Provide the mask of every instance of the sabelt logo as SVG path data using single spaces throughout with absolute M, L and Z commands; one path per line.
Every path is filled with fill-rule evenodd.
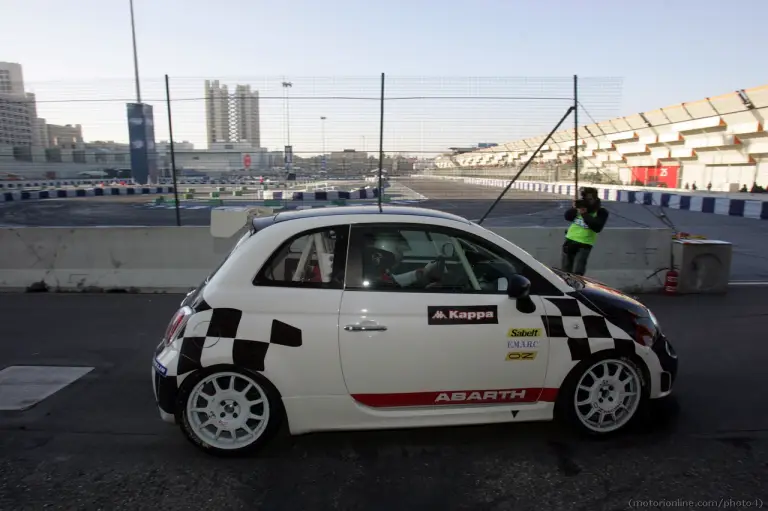
M 537 352 L 509 352 L 506 357 L 506 361 L 529 360 L 535 360 Z
M 497 306 L 428 306 L 428 324 L 433 325 L 485 324 L 498 324 Z
M 507 335 L 509 337 L 540 337 L 542 333 L 542 328 L 510 328 Z
M 435 403 L 456 402 L 456 403 L 487 402 L 497 402 L 523 400 L 527 391 L 523 389 L 518 390 L 479 391 L 465 392 L 444 392 L 439 394 L 435 399 Z

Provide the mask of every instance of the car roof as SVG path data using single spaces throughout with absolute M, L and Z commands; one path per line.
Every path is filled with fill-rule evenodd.
M 462 223 L 471 224 L 469 220 L 463 217 L 437 210 L 415 207 L 381 205 L 362 205 L 358 206 L 341 206 L 317 208 L 279 212 L 275 216 L 265 217 L 257 217 L 253 219 L 253 226 L 256 230 L 260 230 L 272 224 L 287 221 L 309 218 L 333 216 L 378 215 L 390 215 L 415 216 L 457 221 Z

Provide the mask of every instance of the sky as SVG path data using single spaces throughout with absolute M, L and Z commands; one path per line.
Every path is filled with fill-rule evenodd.
M 385 72 L 384 150 L 430 155 L 452 146 L 469 146 L 482 142 L 505 142 L 548 133 L 562 117 L 572 100 L 573 75 L 579 75 L 580 124 L 607 119 L 768 84 L 768 29 L 768 0 L 743 0 L 727 3 L 711 0 L 645 0 L 641 2 L 590 0 L 419 0 L 376 2 L 360 0 L 211 1 L 191 0 L 133 0 L 143 101 L 154 104 L 157 140 L 169 138 L 163 75 L 169 75 L 174 137 L 205 148 L 203 80 L 216 79 L 228 84 L 248 83 L 261 92 L 262 145 L 277 150 L 288 140 L 282 80 L 291 81 L 289 111 L 291 143 L 298 154 L 352 148 L 370 151 L 379 148 L 380 74 Z M 3 25 L 0 35 L 0 60 L 23 65 L 26 90 L 37 93 L 39 116 L 54 124 L 82 124 L 86 140 L 128 141 L 124 103 L 135 100 L 129 0 L 1 0 Z

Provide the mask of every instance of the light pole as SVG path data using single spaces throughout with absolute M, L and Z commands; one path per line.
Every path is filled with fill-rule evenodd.
M 322 151 L 322 155 L 321 162 L 322 166 L 321 168 L 324 172 L 326 169 L 326 156 L 325 133 L 325 120 L 328 118 L 325 116 L 320 116 L 321 124 L 321 131 Z
M 139 75 L 138 61 L 134 17 L 133 0 L 129 0 L 130 8 L 131 28 L 132 34 L 133 56 L 134 63 L 135 81 L 136 94 L 137 98 L 137 103 L 141 103 L 141 97 Z
M 292 82 L 287 81 L 283 81 L 282 86 L 285 91 L 285 107 L 286 127 L 286 169 L 289 173 L 291 169 L 292 155 L 292 148 L 290 148 L 290 125 L 289 102 L 289 90 L 292 86 Z M 287 153 L 290 149 L 290 155 Z

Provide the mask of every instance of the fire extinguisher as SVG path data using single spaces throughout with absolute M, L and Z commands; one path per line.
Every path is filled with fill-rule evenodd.
M 666 294 L 676 294 L 678 286 L 678 277 L 679 275 L 677 271 L 673 269 L 671 269 L 666 272 L 664 289 Z

